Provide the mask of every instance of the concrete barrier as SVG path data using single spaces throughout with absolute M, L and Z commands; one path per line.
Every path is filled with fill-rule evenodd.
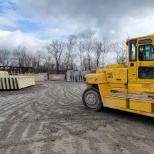
M 0 71 L 0 76 L 6 77 L 10 76 L 9 75 L 7 71 Z
M 30 86 L 35 85 L 35 83 L 34 76 L 19 76 L 7 75 L 9 74 L 5 72 L 1 72 L 0 75 L 0 90 L 15 90 L 24 88 Z
M 79 82 L 84 81 L 84 76 L 89 73 L 90 73 L 90 70 L 81 71 L 81 70 L 76 71 L 72 70 L 68 70 L 70 71 L 67 71 L 66 76 L 66 80 L 68 81 L 72 81 Z
M 70 70 L 66 72 L 66 80 L 69 81 L 74 81 L 74 70 Z
M 81 71 L 80 70 L 78 71 L 74 71 L 74 81 L 78 82 L 81 81 Z
M 32 76 L 10 76 L 8 77 L 0 77 L 0 90 L 15 90 L 24 88 L 30 86 L 35 85 L 34 77 Z
M 65 79 L 65 75 L 63 74 L 49 74 L 49 80 L 56 81 L 64 81 Z
M 42 74 L 37 74 L 27 73 L 25 74 L 18 74 L 18 76 L 34 76 L 34 80 L 37 81 L 44 81 L 45 79 L 44 75 Z
M 44 75 L 44 79 L 45 81 L 48 80 L 48 73 L 39 73 L 40 75 Z

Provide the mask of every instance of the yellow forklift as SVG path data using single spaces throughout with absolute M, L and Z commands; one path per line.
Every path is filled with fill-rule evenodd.
M 88 74 L 85 76 L 87 87 L 82 96 L 83 103 L 86 109 L 90 109 L 96 111 L 100 110 L 104 107 L 107 107 L 135 113 L 149 116 L 154 117 L 154 35 L 149 35 L 147 36 L 130 39 L 127 41 L 128 51 L 128 68 L 125 68 L 123 64 L 111 64 L 104 68 L 97 68 L 96 73 L 94 74 Z

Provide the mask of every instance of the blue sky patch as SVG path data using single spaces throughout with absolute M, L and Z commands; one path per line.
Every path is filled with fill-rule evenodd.
M 18 20 L 17 22 L 18 26 L 18 30 L 19 29 L 24 32 L 36 32 L 38 30 L 43 28 L 43 25 L 40 23 L 35 22 L 31 22 L 27 20 Z

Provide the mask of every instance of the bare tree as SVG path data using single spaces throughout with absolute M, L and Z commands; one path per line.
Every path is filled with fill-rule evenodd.
M 16 47 L 13 51 L 13 56 L 14 64 L 15 64 L 21 67 L 21 66 L 25 66 L 26 56 L 26 51 L 25 47 L 17 46 L 19 47 Z
M 108 58 L 108 57 L 111 52 L 111 45 L 110 41 L 106 38 L 104 38 L 102 42 L 102 51 L 101 56 L 102 64 L 101 62 L 102 67 L 105 67 L 106 63 L 108 63 L 108 60 L 111 60 L 109 59 Z
M 50 52 L 55 61 L 56 65 L 56 70 L 58 75 L 59 71 L 59 67 L 61 62 L 61 57 L 64 50 L 64 42 L 56 40 L 55 41 L 51 41 L 53 42 L 49 45 L 48 44 L 48 49 Z
M 11 58 L 11 51 L 8 49 L 7 49 L 3 48 L 5 49 L 0 49 L 0 64 L 3 66 L 8 66 L 10 62 Z
M 40 70 L 41 64 L 43 61 L 44 56 L 45 56 L 42 50 L 37 50 L 34 55 L 33 58 L 32 62 L 33 60 L 33 66 L 35 69 L 35 71 L 39 72 Z
M 87 62 L 89 63 L 87 63 L 89 71 L 90 69 L 91 71 L 91 59 L 92 53 L 94 49 L 94 39 L 92 35 L 84 37 L 83 47 L 87 57 Z
M 83 68 L 84 70 L 88 70 L 87 59 L 86 55 L 85 57 L 84 55 L 82 60 Z
M 100 62 L 100 58 L 101 54 L 103 51 L 103 45 L 101 41 L 100 42 L 96 42 L 95 45 L 96 61 L 96 66 L 99 66 Z
M 73 64 L 74 66 L 73 62 L 75 58 L 75 53 L 74 53 L 76 42 L 76 36 L 74 35 L 70 35 L 68 38 L 68 42 L 66 44 L 66 50 L 64 56 L 64 62 L 66 66 L 66 70 L 71 69 L 73 69 Z
M 112 44 L 112 49 L 113 51 L 116 55 L 116 62 L 119 64 L 124 64 L 126 67 L 127 63 L 127 47 L 125 42 L 127 41 L 123 41 L 121 42 L 116 42 Z
M 33 58 L 33 54 L 29 53 L 26 53 L 25 60 L 24 64 L 25 62 L 24 66 L 27 67 L 32 67 Z
M 77 49 L 80 62 L 80 69 L 82 70 L 86 68 L 83 66 L 83 61 L 84 49 L 83 45 L 84 43 L 83 38 L 79 37 L 78 36 L 77 43 Z

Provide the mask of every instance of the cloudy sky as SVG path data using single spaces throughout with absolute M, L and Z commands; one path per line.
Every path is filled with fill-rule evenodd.
M 142 1 L 144 0 L 0 0 L 0 47 L 4 47 L 13 48 L 19 45 L 24 45 L 31 52 L 35 51 L 39 49 L 44 45 L 54 39 L 65 40 L 69 34 L 74 34 L 91 33 L 96 37 L 100 39 L 106 37 L 114 41 L 118 40 L 119 41 L 127 38 L 127 34 L 130 38 L 150 34 L 154 34 L 154 1 L 152 0 Z

